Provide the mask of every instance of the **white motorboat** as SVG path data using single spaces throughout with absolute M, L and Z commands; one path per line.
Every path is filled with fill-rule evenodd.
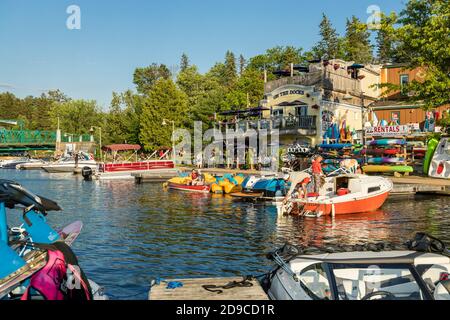
M 16 169 L 21 170 L 41 170 L 43 166 L 49 164 L 47 161 L 40 159 L 30 159 L 26 162 L 22 163 L 16 165 Z
M 16 169 L 16 166 L 20 164 L 25 163 L 29 161 L 29 158 L 20 158 L 18 159 L 10 160 L 6 160 L 2 162 L 2 166 L 0 166 L 4 169 Z
M 306 250 L 288 245 L 268 255 L 268 258 L 276 262 L 277 266 L 262 280 L 263 285 L 270 298 L 276 300 L 377 300 L 381 299 L 392 300 L 450 300 L 450 281 L 448 277 L 450 272 L 450 253 L 440 241 L 424 234 L 417 234 L 414 241 L 405 246 L 386 245 L 382 243 L 349 248 L 340 247 L 333 253 L 331 249 L 323 250 Z
M 393 183 L 388 179 L 383 177 L 358 174 L 345 173 L 337 176 L 329 176 L 325 178 L 325 182 L 319 190 L 319 193 L 308 193 L 306 198 L 299 197 L 295 198 L 290 197 L 287 204 L 282 209 L 283 213 L 287 214 L 294 213 L 319 216 L 324 215 L 334 215 L 371 212 L 375 211 L 383 205 L 393 187 Z M 293 183 L 291 188 L 295 187 L 295 183 Z M 292 191 L 288 194 L 291 195 Z
M 55 162 L 42 166 L 42 169 L 50 173 L 66 173 L 71 172 L 72 174 L 77 167 L 81 169 L 87 167 L 91 168 L 93 170 L 97 170 L 97 163 L 94 159 L 92 155 L 84 153 L 85 152 L 80 152 L 78 162 L 72 157 L 66 157 L 59 160 Z

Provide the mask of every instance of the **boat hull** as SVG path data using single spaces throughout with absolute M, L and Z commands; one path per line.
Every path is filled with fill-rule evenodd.
M 49 173 L 73 173 L 75 169 L 75 164 L 68 164 L 64 165 L 51 165 L 43 166 L 42 169 Z M 98 169 L 96 164 L 87 164 L 79 163 L 77 167 L 81 169 L 85 167 L 89 167 L 94 170 Z
M 168 188 L 174 190 L 184 191 L 188 192 L 205 193 L 210 193 L 210 189 L 211 189 L 209 185 L 197 186 L 193 186 L 180 184 L 172 183 L 169 182 L 168 184 Z
M 361 199 L 357 199 L 350 201 L 341 201 L 343 202 L 334 201 L 334 214 L 337 215 L 352 214 L 357 213 L 372 212 L 377 210 L 383 205 L 387 198 L 390 192 L 386 192 L 381 194 L 371 197 Z M 304 210 L 316 212 L 320 213 L 323 215 L 333 215 L 333 204 L 329 201 L 322 201 L 324 202 L 315 201 L 310 198 L 307 204 L 304 205 Z

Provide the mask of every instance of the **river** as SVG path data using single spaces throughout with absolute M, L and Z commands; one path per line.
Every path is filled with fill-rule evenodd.
M 37 171 L 0 170 L 0 178 L 18 181 L 31 191 L 56 201 L 63 207 L 63 212 L 51 212 L 48 216 L 49 223 L 55 227 L 61 227 L 77 220 L 84 221 L 83 231 L 73 247 L 79 258 L 81 265 L 90 278 L 102 285 L 116 299 L 146 299 L 151 279 L 157 277 L 165 279 L 185 277 L 231 276 L 263 273 L 271 267 L 265 256 L 267 252 L 287 242 L 295 244 L 318 245 L 335 243 L 350 244 L 381 240 L 400 242 L 410 239 L 416 231 L 425 231 L 450 243 L 450 197 L 425 197 L 407 200 L 389 200 L 379 212 L 330 218 L 278 217 L 274 207 L 236 201 L 226 196 L 194 194 L 163 190 L 162 184 L 149 184 L 135 185 L 133 181 L 103 181 L 86 182 L 69 174 L 53 174 Z M 20 214 L 15 210 L 8 214 L 11 225 L 18 224 Z

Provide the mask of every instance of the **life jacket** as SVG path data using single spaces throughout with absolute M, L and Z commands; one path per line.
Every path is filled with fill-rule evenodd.
M 50 245 L 45 245 L 35 244 L 36 248 L 47 250 L 47 262 L 45 266 L 31 277 L 30 283 L 20 300 L 31 300 L 33 293 L 38 293 L 46 300 L 93 300 L 92 291 L 90 287 L 89 282 L 84 273 L 79 266 L 76 256 L 68 245 L 63 242 L 57 242 Z

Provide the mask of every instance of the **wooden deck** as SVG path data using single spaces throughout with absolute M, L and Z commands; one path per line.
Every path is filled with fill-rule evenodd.
M 254 280 L 250 281 L 253 285 L 249 287 L 235 287 L 228 289 L 224 289 L 220 288 L 211 290 L 222 290 L 223 293 L 211 292 L 201 287 L 204 285 L 208 285 L 223 286 L 228 284 L 233 281 L 241 282 L 244 279 L 241 277 L 231 277 L 227 278 L 209 278 L 187 279 L 168 280 L 168 281 L 152 287 L 149 293 L 149 300 L 189 300 L 193 301 L 206 300 L 270 300 L 262 288 L 258 281 Z M 167 283 L 172 281 L 182 282 L 183 286 L 175 289 L 167 289 Z
M 450 180 L 425 177 L 413 176 L 409 176 L 407 177 L 402 177 L 398 178 L 394 177 L 390 178 L 393 183 L 394 183 L 394 187 L 390 195 L 391 196 L 413 195 L 418 194 L 430 194 L 446 196 L 444 195 L 450 195 Z

